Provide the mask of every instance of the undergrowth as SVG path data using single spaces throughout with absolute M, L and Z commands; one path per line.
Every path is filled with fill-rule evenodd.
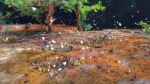
M 142 28 L 145 33 L 150 34 L 150 24 L 146 22 L 141 21 L 139 24 Z

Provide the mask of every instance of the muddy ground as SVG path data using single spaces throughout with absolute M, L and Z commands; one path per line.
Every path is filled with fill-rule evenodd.
M 0 39 L 1 39 L 0 46 L 0 84 L 150 84 L 150 36 L 144 33 L 140 30 L 115 30 L 111 29 L 111 30 L 107 29 L 107 30 L 96 31 L 80 32 L 67 32 L 47 33 L 41 32 L 37 34 L 30 34 L 26 35 L 18 34 L 1 34 Z

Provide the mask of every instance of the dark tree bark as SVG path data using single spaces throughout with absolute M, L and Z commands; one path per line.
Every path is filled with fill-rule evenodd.
M 51 31 L 52 27 L 51 27 L 53 23 L 53 17 L 52 17 L 55 11 L 54 8 L 56 7 L 53 5 L 49 5 L 48 8 L 47 16 L 46 21 L 46 23 L 48 27 L 47 31 Z
M 77 3 L 75 8 L 76 14 L 77 22 L 77 26 L 79 31 L 83 31 L 82 26 L 81 28 L 81 24 L 80 11 L 80 5 L 78 4 Z

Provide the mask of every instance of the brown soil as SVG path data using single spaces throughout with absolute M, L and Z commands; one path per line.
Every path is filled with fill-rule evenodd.
M 15 84 L 117 84 L 130 84 L 134 83 L 143 84 L 150 84 L 150 66 L 149 68 L 150 60 L 150 37 L 142 33 L 138 30 L 101 30 L 103 31 L 80 32 L 72 33 L 74 32 L 63 32 L 47 34 L 35 35 L 29 36 L 25 36 L 22 38 L 17 39 L 16 43 L 6 43 L 2 42 L 0 48 L 0 49 L 4 48 L 11 48 L 15 49 L 18 48 L 22 48 L 25 50 L 16 51 L 15 55 L 15 60 L 8 61 L 4 63 L 0 63 L 0 72 L 4 72 L 12 76 L 19 74 L 19 78 L 6 76 L 6 79 L 11 79 L 6 83 Z M 48 62 L 52 63 L 54 62 L 61 66 L 62 60 L 65 56 L 67 59 L 67 65 L 58 68 L 57 67 L 48 68 Z M 48 45 L 53 45 L 54 50 L 50 48 L 46 49 L 41 47 L 46 45 L 44 43 L 50 42 L 48 41 L 52 42 Z M 37 67 L 31 64 L 35 62 L 40 65 Z M 45 36 L 45 40 L 40 39 Z M 51 72 L 53 75 L 49 76 Z M 61 46 L 63 43 L 63 47 Z

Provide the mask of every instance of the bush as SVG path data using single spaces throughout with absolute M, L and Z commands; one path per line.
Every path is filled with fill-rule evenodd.
M 146 22 L 141 21 L 139 24 L 143 29 L 144 32 L 148 34 L 150 34 L 150 24 L 149 24 Z

